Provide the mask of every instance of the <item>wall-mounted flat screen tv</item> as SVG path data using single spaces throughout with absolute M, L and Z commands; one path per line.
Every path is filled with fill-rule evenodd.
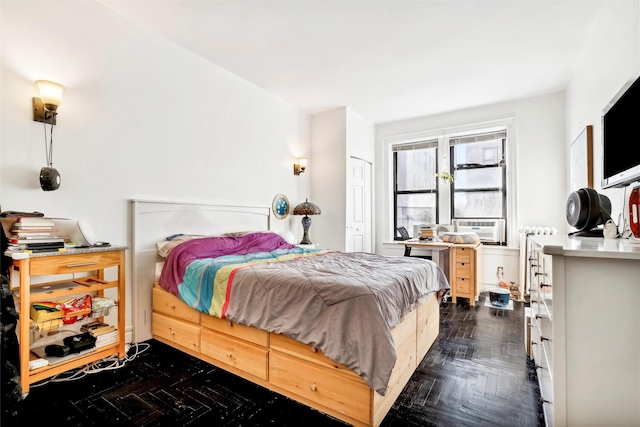
M 624 86 L 604 109 L 602 115 L 602 145 L 603 149 L 602 164 L 602 177 L 601 188 L 623 187 L 640 180 L 640 156 L 637 151 L 640 146 L 640 80 L 637 76 Z

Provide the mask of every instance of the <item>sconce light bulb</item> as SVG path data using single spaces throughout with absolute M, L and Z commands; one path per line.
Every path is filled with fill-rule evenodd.
M 52 112 L 56 111 L 61 102 L 62 95 L 66 87 L 58 83 L 46 80 L 37 80 L 36 84 L 39 90 L 41 100 L 47 110 Z
M 304 172 L 305 172 L 307 165 L 307 159 L 305 158 L 298 158 L 296 164 L 295 162 L 293 166 L 294 168 L 294 175 L 299 175 Z

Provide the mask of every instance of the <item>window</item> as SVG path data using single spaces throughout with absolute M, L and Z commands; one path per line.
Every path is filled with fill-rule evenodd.
M 434 140 L 393 146 L 394 194 L 394 235 L 396 239 L 400 238 L 397 227 L 404 227 L 411 236 L 414 225 L 432 223 L 437 223 L 438 215 L 438 188 L 435 175 L 437 168 L 438 141 Z
M 421 224 L 455 224 L 462 225 L 462 221 L 469 220 L 468 225 L 479 221 L 484 228 L 491 223 L 499 224 L 503 233 L 508 229 L 508 213 L 513 211 L 513 200 L 508 198 L 508 189 L 515 183 L 508 180 L 508 145 L 507 132 L 512 129 L 511 122 L 501 121 L 502 125 L 487 127 L 470 127 L 436 132 L 410 135 L 405 138 L 401 136 L 389 138 L 393 162 L 392 166 L 393 218 L 390 218 L 393 228 L 393 235 L 396 240 L 401 238 L 396 228 L 404 226 L 412 237 L 417 237 L 415 230 Z M 453 177 L 453 182 L 437 178 L 442 172 L 449 172 Z M 503 239 L 510 233 L 504 233 L 502 244 L 508 243 Z
M 451 163 L 450 167 L 453 172 L 454 180 L 453 185 L 454 191 L 452 203 L 452 218 L 491 218 L 500 219 L 506 217 L 506 169 L 505 154 L 506 132 L 499 132 L 490 134 L 476 135 L 449 139 Z

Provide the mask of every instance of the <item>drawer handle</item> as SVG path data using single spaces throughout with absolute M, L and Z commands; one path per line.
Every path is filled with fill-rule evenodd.
M 315 392 L 317 389 L 317 387 L 315 383 L 314 383 L 310 386 L 310 390 Z
M 312 346 L 310 349 L 313 353 L 316 353 L 317 352 L 317 348 Z
M 234 325 L 232 323 L 229 319 L 228 324 L 228 326 L 231 327 Z
M 552 404 L 553 402 L 549 400 L 548 400 L 541 396 L 540 399 L 543 404 L 545 403 Z
M 230 358 L 232 357 L 232 353 L 231 352 L 227 352 L 227 357 Z
M 535 317 L 537 319 L 548 319 L 548 316 L 544 316 L 539 314 L 536 314 Z
M 536 271 L 535 276 L 539 276 L 541 275 L 543 276 L 547 274 L 544 272 L 537 272 Z
M 540 365 L 535 365 L 535 369 L 544 369 L 546 368 Z
M 174 330 L 170 328 L 169 331 L 172 336 L 176 335 L 175 334 L 175 331 Z
M 170 308 L 171 310 L 175 310 L 176 308 L 176 306 L 175 305 L 171 305 Z
M 538 286 L 540 286 L 540 288 L 549 287 L 553 287 L 550 284 L 542 283 Z
M 69 268 L 80 267 L 94 265 L 98 263 L 96 262 L 83 262 L 85 263 L 81 263 L 67 264 L 66 267 Z
M 550 343 L 551 339 L 546 337 L 540 336 L 541 341 L 549 341 Z

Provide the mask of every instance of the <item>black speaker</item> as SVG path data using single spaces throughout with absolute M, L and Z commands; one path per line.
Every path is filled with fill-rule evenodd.
M 51 167 L 43 167 L 40 172 L 40 182 L 41 188 L 45 191 L 51 191 L 56 190 L 60 187 L 61 179 L 59 172 L 55 168 Z
M 566 206 L 566 218 L 570 226 L 577 228 L 579 230 L 568 235 L 580 236 L 603 237 L 603 229 L 597 226 L 603 224 L 609 219 L 611 219 L 611 203 L 609 198 L 596 192 L 593 188 L 582 188 L 571 193 L 568 198 Z

